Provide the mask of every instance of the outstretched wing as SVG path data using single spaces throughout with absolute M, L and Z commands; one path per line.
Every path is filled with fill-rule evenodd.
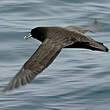
M 88 28 L 78 27 L 80 26 L 68 26 L 64 28 L 70 31 L 74 31 L 84 33 L 89 31 Z
M 91 25 L 91 26 L 86 28 L 78 26 L 68 26 L 64 28 L 70 31 L 75 31 L 83 33 L 90 32 L 94 33 L 99 31 L 101 28 L 101 27 L 98 23 L 97 21 L 94 21 L 93 25 Z
M 37 75 L 41 72 L 48 66 L 49 66 L 59 53 L 60 52 L 62 47 L 61 46 L 61 45 L 56 44 L 52 41 L 48 39 L 46 39 L 40 46 L 37 50 L 24 65 L 21 69 L 15 76 L 9 84 L 5 87 L 4 91 L 7 91 L 18 87 L 22 85 L 24 85 L 31 82 L 35 77 Z

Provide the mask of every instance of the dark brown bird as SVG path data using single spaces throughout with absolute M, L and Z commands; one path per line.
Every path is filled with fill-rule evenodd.
M 94 30 L 97 30 L 97 27 L 93 26 L 92 28 L 85 28 L 77 27 L 77 28 L 74 26 L 70 26 L 68 27 L 63 28 L 61 27 L 38 27 L 31 30 L 31 35 L 25 37 L 25 39 L 29 39 L 27 38 L 32 37 L 42 42 L 42 43 L 36 51 L 23 66 L 21 69 L 15 76 L 9 84 L 5 87 L 4 91 L 12 90 L 13 89 L 31 82 L 35 77 L 37 75 L 41 72 L 48 66 L 49 66 L 60 52 L 62 48 L 85 48 L 93 50 L 108 52 L 108 48 L 101 43 L 96 41 L 91 38 L 84 35 L 83 33 L 87 32 L 88 31 L 94 32 Z

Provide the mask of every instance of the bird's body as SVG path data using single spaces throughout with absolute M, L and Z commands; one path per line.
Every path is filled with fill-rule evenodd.
M 85 30 L 81 28 L 77 28 L 75 31 L 76 28 L 73 27 L 72 26 L 70 31 L 70 27 L 65 27 L 38 27 L 33 29 L 32 28 L 31 35 L 32 37 L 42 42 L 42 43 L 38 49 L 36 51 L 24 65 L 21 69 L 12 80 L 4 90 L 5 91 L 13 89 L 31 82 L 35 77 L 37 75 L 41 72 L 48 66 L 49 66 L 60 52 L 62 48 L 85 48 L 93 50 L 103 51 L 107 52 L 108 50 L 107 46 L 106 48 L 102 43 L 96 41 L 89 37 L 84 35 Z M 27 38 L 26 36 L 25 38 Z M 87 29 L 86 30 L 87 32 Z
M 98 42 L 87 36 L 86 36 L 81 32 L 78 31 L 81 29 L 77 27 L 79 30 L 77 31 L 71 30 L 70 32 L 67 28 L 57 27 L 39 27 L 32 29 L 32 31 L 31 32 L 33 37 L 41 41 L 42 42 L 46 39 L 50 39 L 54 42 L 58 43 L 62 45 L 62 48 L 85 48 L 93 50 L 107 51 L 108 50 L 105 46 L 104 47 L 102 43 Z M 46 33 L 43 36 L 42 33 L 41 35 L 42 31 Z M 83 31 L 85 29 L 84 27 Z

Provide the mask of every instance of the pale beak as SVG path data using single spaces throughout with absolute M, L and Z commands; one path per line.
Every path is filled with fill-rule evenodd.
M 28 35 L 23 38 L 26 40 L 32 37 L 32 35 Z

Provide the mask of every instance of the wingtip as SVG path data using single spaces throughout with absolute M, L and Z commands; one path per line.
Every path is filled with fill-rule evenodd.
M 7 86 L 1 91 L 3 92 L 7 92 L 13 90 L 11 89 Z
M 14 89 L 10 83 L 6 86 L 5 87 L 2 91 L 2 92 L 6 92 L 10 91 Z
M 94 21 L 90 27 L 88 28 L 90 32 L 94 33 L 100 31 L 102 27 L 96 18 L 95 20 L 94 18 Z
M 104 43 L 98 42 L 97 43 L 99 44 L 99 48 L 101 51 L 108 52 L 109 51 L 108 47 L 103 44 Z
M 106 46 L 105 52 L 109 52 L 109 50 Z

